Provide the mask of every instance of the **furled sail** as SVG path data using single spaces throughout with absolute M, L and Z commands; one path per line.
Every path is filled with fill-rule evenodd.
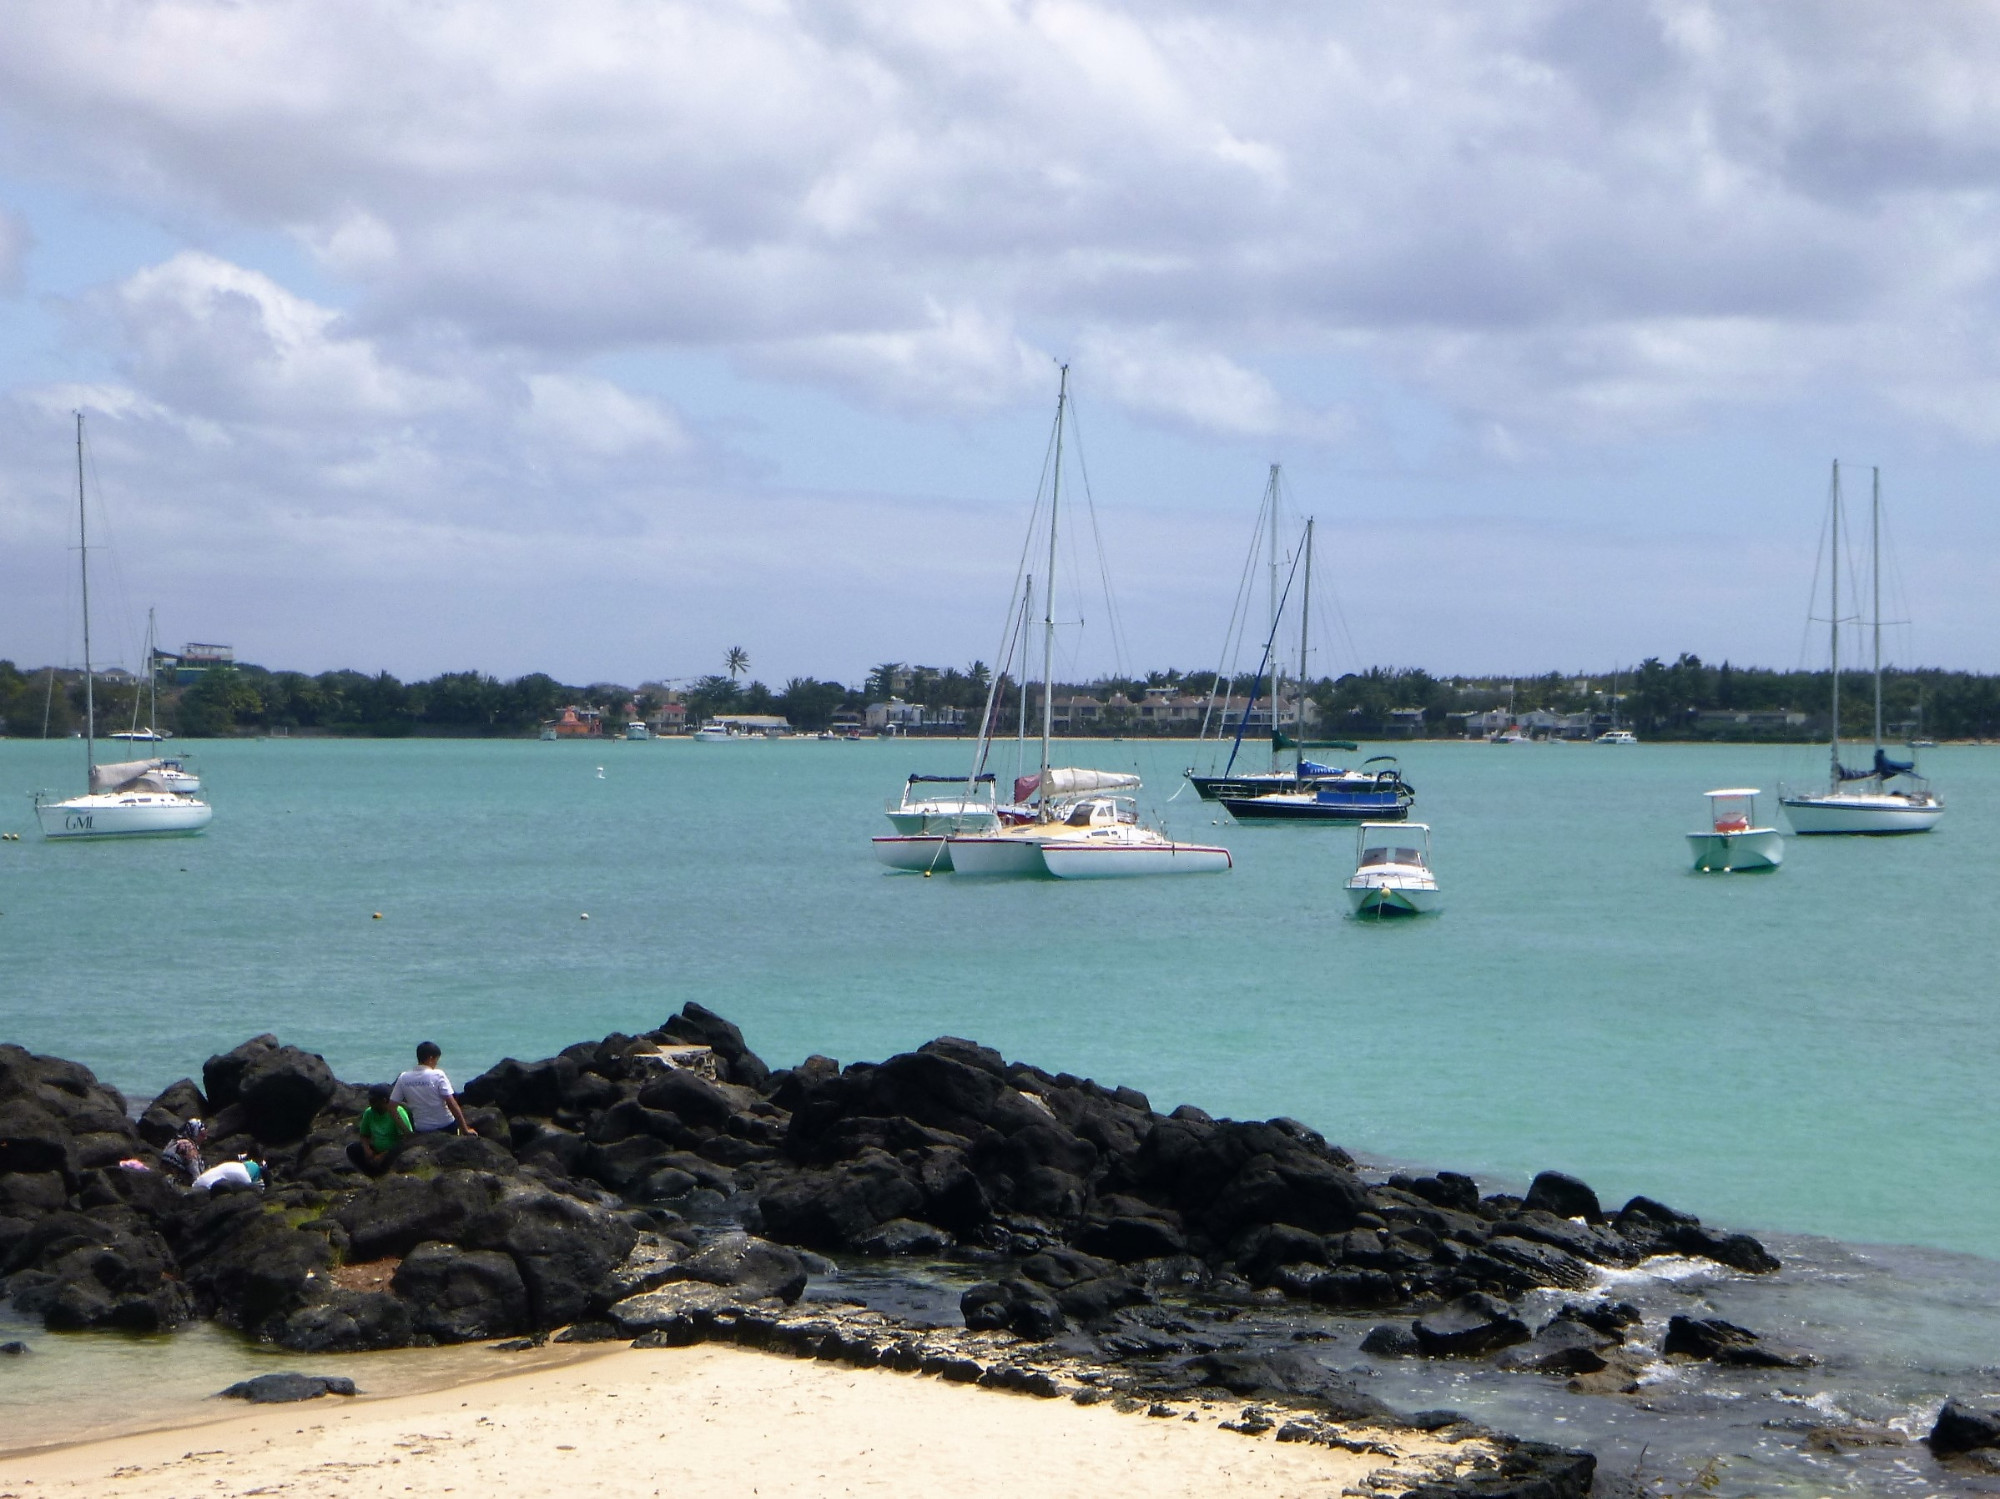
M 90 790 L 94 794 L 130 789 L 165 790 L 163 783 L 149 779 L 150 773 L 162 767 L 164 762 L 158 758 L 100 764 L 92 766 Z
M 1040 789 L 1046 796 L 1059 796 L 1137 788 L 1141 783 L 1141 777 L 1135 774 L 1069 767 L 1048 769 L 1045 787 L 1040 774 L 1018 777 L 1015 784 L 1015 798 L 1017 802 L 1025 801 Z
M 1885 780 L 1900 775 L 1913 774 L 1915 769 L 1914 762 L 1901 762 L 1890 759 L 1884 750 L 1878 747 L 1875 751 L 1873 774 Z

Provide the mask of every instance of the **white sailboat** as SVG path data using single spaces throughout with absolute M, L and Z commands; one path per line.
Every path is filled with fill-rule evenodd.
M 72 840 L 195 834 L 203 830 L 212 819 L 212 808 L 190 795 L 171 790 L 160 775 L 167 763 L 156 759 L 100 764 L 95 760 L 94 677 L 90 656 L 88 551 L 84 483 L 83 414 L 77 413 L 79 551 L 82 586 L 84 680 L 86 696 L 84 731 L 88 790 L 84 795 L 57 801 L 44 801 L 42 792 L 35 795 L 36 814 L 45 838 Z
M 949 834 L 945 848 L 955 875 L 1053 875 L 1059 878 L 1097 878 L 1224 871 L 1233 866 L 1228 850 L 1219 846 L 1175 843 L 1167 834 L 1140 822 L 1134 798 L 1102 796 L 1096 793 L 1139 787 L 1137 775 L 1049 765 L 1053 717 L 1054 597 L 1068 371 L 1062 367 L 1052 450 L 1047 572 L 1043 595 L 1042 733 L 1039 770 L 1032 780 L 1024 776 L 1016 782 L 1016 803 L 1034 798 L 1033 810 L 1017 821 L 1010 817 L 992 831 Z M 1096 852 L 1085 861 L 1066 856 L 1069 850 L 1089 845 Z
M 1871 585 L 1873 596 L 1873 759 L 1868 769 L 1856 770 L 1842 765 L 1840 742 L 1840 553 L 1841 511 L 1839 462 L 1832 470 L 1830 600 L 1831 675 L 1830 770 L 1826 792 L 1796 793 L 1781 785 L 1779 798 L 1795 834 L 1895 835 L 1928 832 L 1943 817 L 1943 803 L 1916 772 L 1914 747 L 1909 761 L 1899 762 L 1888 757 L 1883 744 L 1881 652 L 1880 487 L 1879 468 L 1874 470 L 1871 510 Z

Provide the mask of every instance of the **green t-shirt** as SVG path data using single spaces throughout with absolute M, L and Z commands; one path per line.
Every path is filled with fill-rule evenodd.
M 378 1154 L 392 1149 L 400 1140 L 414 1131 L 407 1109 L 394 1104 L 388 1112 L 377 1111 L 372 1105 L 363 1110 L 356 1120 L 356 1128 L 362 1139 Z

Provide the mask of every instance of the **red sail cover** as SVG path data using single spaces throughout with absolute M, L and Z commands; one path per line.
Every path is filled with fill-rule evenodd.
M 1041 775 L 1036 774 L 1017 777 L 1014 783 L 1013 797 L 1016 804 L 1026 802 L 1038 789 Z

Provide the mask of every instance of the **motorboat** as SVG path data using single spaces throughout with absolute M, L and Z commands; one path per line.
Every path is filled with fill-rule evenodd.
M 980 832 L 998 825 L 995 797 L 996 776 L 990 771 L 968 777 L 913 773 L 908 776 L 900 798 L 885 805 L 886 814 L 898 835 L 911 835 L 935 832 Z M 929 788 L 955 787 L 955 795 Z
M 763 737 L 743 732 L 733 725 L 712 721 L 701 726 L 691 737 L 697 743 L 740 743 Z
M 639 720 L 634 720 L 627 723 L 624 733 L 624 738 L 628 741 L 647 741 L 654 737 L 646 723 Z
M 199 775 L 187 768 L 184 760 L 175 757 L 157 759 L 150 774 L 166 791 L 192 796 L 203 788 Z
M 1794 832 L 1800 835 L 1898 835 L 1928 832 L 1943 818 L 1943 802 L 1917 770 L 1914 741 L 1907 761 L 1893 760 L 1884 749 L 1881 663 L 1880 474 L 1875 469 L 1871 504 L 1873 617 L 1873 757 L 1867 769 L 1845 767 L 1841 755 L 1840 577 L 1841 499 L 1839 461 L 1833 463 L 1829 529 L 1832 561 L 1829 610 L 1831 653 L 1830 767 L 1826 791 L 1800 792 L 1780 784 L 1780 802 Z
M 1516 727 L 1510 727 L 1489 736 L 1488 742 L 1495 744 L 1523 744 L 1531 742 L 1530 737 L 1522 732 Z
M 76 840 L 200 834 L 213 819 L 212 807 L 191 795 L 173 790 L 162 776 L 169 762 L 151 759 L 101 764 L 95 758 L 94 672 L 91 661 L 87 524 L 85 507 L 84 417 L 76 413 L 79 543 L 83 629 L 84 731 L 87 791 L 81 796 L 49 801 L 40 791 L 34 794 L 35 813 L 46 839 Z
M 1441 895 L 1431 864 L 1430 829 L 1427 824 L 1411 822 L 1367 822 L 1357 829 L 1357 869 L 1345 885 L 1354 915 L 1374 918 L 1435 913 L 1442 909 Z
M 1640 742 L 1631 730 L 1613 729 L 1600 734 L 1594 742 L 1601 745 L 1624 746 L 1636 746 Z
M 1782 832 L 1777 828 L 1756 826 L 1756 799 L 1761 793 L 1755 788 L 1728 788 L 1705 792 L 1710 805 L 1710 829 L 1687 834 L 1695 870 L 1703 872 L 1739 872 L 1776 869 L 1782 864 L 1784 849 Z

